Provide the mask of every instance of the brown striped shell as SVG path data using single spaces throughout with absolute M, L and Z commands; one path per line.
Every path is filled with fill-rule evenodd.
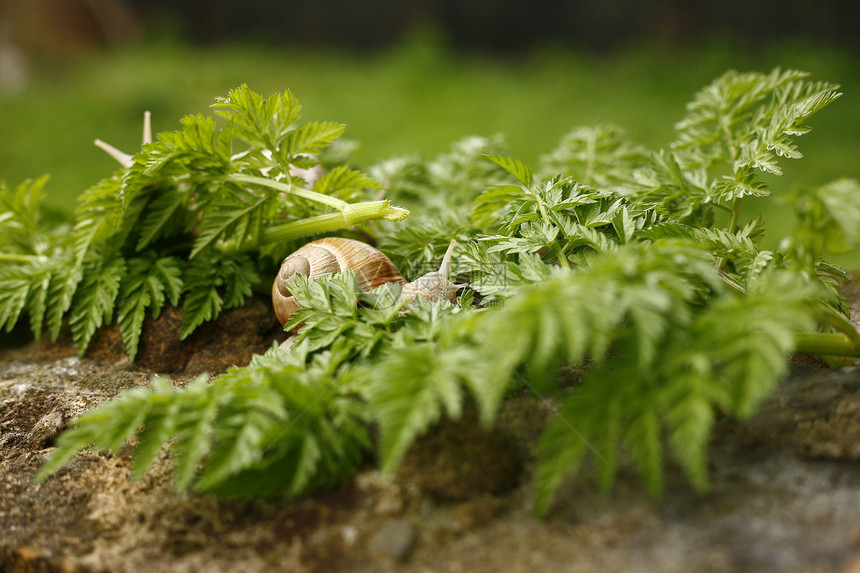
M 272 287 L 272 297 L 275 313 L 281 324 L 285 324 L 299 305 L 290 293 L 285 280 L 298 273 L 314 277 L 349 269 L 355 272 L 359 287 L 365 290 L 373 289 L 387 282 L 397 282 L 404 286 L 406 282 L 390 259 L 378 250 L 362 242 L 350 239 L 335 237 L 328 237 L 308 243 L 287 257 L 283 262 Z

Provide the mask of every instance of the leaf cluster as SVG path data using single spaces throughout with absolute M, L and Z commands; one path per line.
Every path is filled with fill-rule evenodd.
M 798 159 L 802 156 L 793 138 L 810 132 L 805 120 L 842 96 L 835 84 L 806 81 L 806 73 L 793 70 L 782 71 L 778 68 L 768 74 L 728 72 L 698 92 L 687 106 L 687 115 L 676 124 L 677 138 L 667 150 L 652 155 L 650 165 L 633 173 L 637 183 L 628 192 L 638 199 L 656 203 L 661 212 L 688 222 L 709 223 L 715 209 L 725 209 L 735 215 L 739 200 L 749 196 L 762 197 L 771 195 L 762 174 L 782 175 L 779 158 Z
M 427 272 L 439 260 L 452 239 L 467 244 L 478 232 L 470 222 L 469 215 L 474 201 L 486 188 L 503 183 L 509 177 L 502 168 L 486 160 L 487 155 L 504 154 L 507 149 L 502 136 L 486 137 L 470 136 L 453 143 L 450 151 L 429 160 L 419 157 L 395 157 L 372 166 L 369 171 L 373 176 L 384 183 L 388 196 L 400 204 L 413 205 L 417 208 L 408 225 L 388 225 L 378 243 L 406 277 L 416 277 Z
M 360 464 L 369 445 L 369 438 L 359 404 L 352 396 L 357 389 L 350 381 L 349 368 L 329 353 L 313 359 L 310 364 L 281 361 L 275 351 L 255 358 L 248 367 L 230 370 L 210 384 L 206 374 L 184 387 L 175 389 L 167 378 L 153 378 L 152 389 L 138 388 L 123 393 L 119 398 L 81 416 L 73 429 L 62 434 L 52 457 L 40 470 L 40 479 L 64 465 L 77 451 L 90 444 L 101 450 L 115 451 L 132 435 L 139 435 L 133 465 L 134 476 L 143 476 L 168 442 L 174 456 L 175 484 L 177 492 L 185 491 L 193 482 L 198 490 L 239 497 L 300 495 L 326 483 L 336 483 Z M 205 470 L 198 471 L 200 462 L 205 460 Z
M 175 457 L 175 486 L 180 493 L 193 485 L 198 490 L 236 497 L 297 496 L 322 487 L 334 485 L 364 462 L 371 448 L 367 422 L 375 416 L 386 420 L 383 424 L 404 422 L 400 416 L 390 416 L 390 409 L 404 406 L 402 401 L 391 399 L 392 386 L 380 382 L 379 372 L 355 361 L 383 355 L 394 349 L 432 348 L 429 342 L 438 339 L 457 309 L 446 303 L 421 303 L 403 320 L 397 320 L 402 305 L 395 304 L 397 285 L 384 285 L 370 292 L 360 291 L 354 273 L 349 271 L 312 281 L 299 275 L 290 288 L 305 306 L 293 320 L 306 322 L 290 353 L 280 352 L 277 347 L 253 359 L 249 367 L 233 368 L 210 382 L 206 374 L 186 386 L 175 389 L 167 378 L 155 377 L 151 388 L 136 388 L 78 418 L 73 429 L 59 437 L 56 450 L 40 471 L 39 480 L 62 467 L 76 453 L 90 444 L 99 450 L 116 451 L 130 436 L 138 436 L 133 466 L 136 477 L 144 474 L 167 443 Z M 424 400 L 413 395 L 408 405 L 425 420 L 419 430 L 412 419 L 407 428 L 410 438 L 390 447 L 405 449 L 418 432 L 440 416 L 422 407 L 441 400 L 459 405 L 461 399 L 457 378 L 433 379 Z
M 73 228 L 45 233 L 37 218 L 44 179 L 23 184 L 13 191 L 4 185 L 0 190 L 3 211 L 0 244 L 9 263 L 0 275 L 0 327 L 11 329 L 25 312 L 36 337 L 40 337 L 45 322 L 55 341 L 65 318 L 70 325 L 74 343 L 83 354 L 97 329 L 116 321 L 132 361 L 137 353 L 142 324 L 147 315 L 157 318 L 166 304 L 184 306 L 181 338 L 185 338 L 204 322 L 215 319 L 223 310 L 242 305 L 276 260 L 288 253 L 296 237 L 335 230 L 379 218 L 402 218 L 408 212 L 391 207 L 387 201 L 365 202 L 365 195 L 380 189 L 377 180 L 342 164 L 317 177 L 310 176 L 320 154 L 344 132 L 345 125 L 329 122 L 300 122 L 301 105 L 289 91 L 264 98 L 242 84 L 212 106 L 222 122 L 200 115 L 184 117 L 180 129 L 159 134 L 154 142 L 144 144 L 124 168 L 85 191 L 80 198 Z
M 371 170 L 389 191 L 427 212 L 415 225 L 395 231 L 381 224 L 382 246 L 427 261 L 454 235 L 464 243 L 458 255 L 460 270 L 470 275 L 470 287 L 456 303 L 397 303 L 397 284 L 362 292 L 351 272 L 315 279 L 296 277 L 289 287 L 303 306 L 286 326 L 299 328 L 290 353 L 273 350 L 245 367 L 177 389 L 160 379 L 151 390 L 138 389 L 85 415 L 65 434 L 39 476 L 43 478 L 89 444 L 113 451 L 132 435 L 140 439 L 134 467 L 142 473 L 165 442 L 173 447 L 179 490 L 190 486 L 235 495 L 295 495 L 336 483 L 371 454 L 370 431 L 378 431 L 377 459 L 384 472 L 392 473 L 412 442 L 442 417 L 459 418 L 467 397 L 476 402 L 482 423 L 492 425 L 506 392 L 525 389 L 539 398 L 551 397 L 559 404 L 536 448 L 536 510 L 545 514 L 561 482 L 589 464 L 602 488 L 610 488 L 621 464 L 632 463 L 653 495 L 661 491 L 666 456 L 671 456 L 698 490 L 708 487 L 707 450 L 716 416 L 749 417 L 785 374 L 787 355 L 813 348 L 819 353 L 860 355 L 860 339 L 834 286 L 843 271 L 821 259 L 827 252 L 856 245 L 860 228 L 860 195 L 857 182 L 841 180 L 815 189 L 799 189 L 789 198 L 796 209 L 796 227 L 775 250 L 762 249 L 763 222 L 742 219 L 742 198 L 767 194 L 760 172 L 777 173 L 777 158 L 799 155 L 792 138 L 807 132 L 806 119 L 839 96 L 832 85 L 807 82 L 801 73 L 776 70 L 769 75 L 728 73 L 696 95 L 678 129 L 678 140 L 667 149 L 649 152 L 630 142 L 615 128 L 577 129 L 536 170 L 496 150 L 491 140 L 466 139 L 436 161 L 392 160 Z M 575 388 L 564 387 L 557 370 L 567 364 L 583 364 L 586 375 Z M 108 295 L 125 283 L 106 280 L 93 288 Z M 726 211 L 727 224 L 717 224 L 716 210 Z M 446 186 L 458 191 L 447 201 Z

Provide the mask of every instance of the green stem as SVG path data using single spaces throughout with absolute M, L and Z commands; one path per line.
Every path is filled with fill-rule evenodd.
M 570 269 L 570 265 L 568 260 L 564 254 L 562 250 L 557 243 L 552 246 L 553 251 L 557 258 L 559 265 L 566 269 Z
M 856 347 L 860 348 L 860 333 L 857 329 L 845 316 L 828 306 L 822 306 L 818 307 L 817 316 L 819 321 L 832 327 L 848 338 Z
M 730 212 L 731 212 L 730 220 L 726 229 L 726 232 L 733 234 L 737 229 L 740 211 L 741 199 L 742 198 L 738 197 L 734 199 Z M 717 273 L 722 274 L 725 262 L 725 257 L 720 257 L 717 261 L 716 265 Z
M 793 354 L 800 354 L 849 357 L 860 358 L 860 346 L 853 344 L 847 335 L 840 333 L 797 332 L 793 333 L 794 343 Z M 627 329 L 615 329 L 611 335 L 611 341 L 618 342 L 629 338 L 630 334 Z
M 27 263 L 33 261 L 34 259 L 45 260 L 47 259 L 47 257 L 35 255 L 12 254 L 10 253 L 0 253 L 0 261 L 5 262 L 14 262 Z
M 860 347 L 852 342 L 847 335 L 840 333 L 805 333 L 796 333 L 794 336 L 795 347 L 794 352 L 800 354 L 828 355 L 860 357 Z
M 736 292 L 742 295 L 746 294 L 746 289 L 737 281 L 733 278 L 725 274 L 720 265 L 718 263 L 716 271 L 723 283 L 730 287 Z
M 553 223 L 549 218 L 547 210 L 545 205 L 539 193 L 524 185 L 522 187 L 527 195 L 531 195 L 534 199 L 536 203 L 541 216 L 541 218 L 544 222 L 552 224 Z
M 826 324 L 836 329 L 839 333 L 799 333 L 795 334 L 796 352 L 803 354 L 816 354 L 850 356 L 860 357 L 860 332 L 845 316 L 828 306 L 819 306 L 816 312 L 816 316 L 819 322 Z M 724 274 L 718 269 L 721 278 L 729 286 L 741 294 L 746 294 L 743 286 Z
M 726 231 L 729 233 L 734 233 L 737 229 L 740 211 L 741 201 L 741 197 L 736 197 L 733 202 L 731 209 L 731 217 L 728 225 Z
M 327 205 L 341 211 L 345 210 L 350 204 L 342 200 L 306 189 L 298 186 L 264 177 L 241 174 L 230 174 L 225 179 L 235 182 L 266 186 L 274 189 L 318 203 Z
M 320 215 L 269 227 L 260 235 L 260 244 L 267 244 L 303 236 L 338 230 L 354 226 L 367 221 L 376 220 L 401 221 L 409 215 L 409 211 L 405 209 L 391 206 L 388 200 L 382 201 L 371 201 L 352 204 L 347 203 L 345 208 L 338 212 Z

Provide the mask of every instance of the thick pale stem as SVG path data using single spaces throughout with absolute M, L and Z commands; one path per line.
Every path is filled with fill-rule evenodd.
M 318 203 L 327 205 L 340 211 L 346 211 L 350 206 L 350 204 L 339 199 L 308 190 L 298 186 L 263 177 L 241 174 L 232 174 L 227 177 L 229 180 L 242 183 L 265 186 Z
M 798 354 L 860 358 L 860 346 L 853 344 L 849 337 L 841 333 L 795 332 L 793 336 L 794 343 L 793 354 Z M 611 338 L 614 342 L 626 340 L 632 335 L 627 329 L 617 329 L 612 331 Z
M 0 253 L 0 262 L 13 262 L 28 263 L 37 260 L 41 262 L 46 261 L 47 257 L 43 256 L 6 253 Z
M 857 329 L 846 317 L 830 307 L 826 306 L 820 306 L 818 310 L 818 320 L 823 323 L 829 325 L 843 334 L 850 340 L 855 347 L 860 348 L 860 333 Z
M 315 234 L 343 229 L 373 220 L 399 221 L 405 219 L 410 212 L 405 209 L 391 206 L 389 201 L 372 201 L 353 204 L 346 204 L 346 208 L 338 212 L 321 215 L 270 227 L 260 236 L 260 243 L 265 244 Z
M 800 354 L 825 355 L 860 357 L 860 347 L 856 346 L 845 334 L 839 333 L 796 333 L 794 337 L 795 347 L 794 352 Z

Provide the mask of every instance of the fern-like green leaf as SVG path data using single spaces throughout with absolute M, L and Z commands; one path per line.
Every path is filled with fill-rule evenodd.
M 219 416 L 219 422 L 216 428 L 216 436 L 219 446 L 212 454 L 198 480 L 196 485 L 203 490 L 211 489 L 230 477 L 259 461 L 264 453 L 264 440 L 287 414 L 282 398 L 268 386 L 250 388 L 246 386 L 239 395 L 231 400 Z
M 30 328 L 33 333 L 36 340 L 41 338 L 43 324 L 47 308 L 47 297 L 51 282 L 51 273 L 53 265 L 49 263 L 41 271 L 41 277 L 33 276 L 31 291 L 28 297 L 27 309 L 30 319 Z
M 612 125 L 578 127 L 566 134 L 553 152 L 541 157 L 542 172 L 551 175 L 564 174 L 585 185 L 606 189 L 631 183 L 633 172 L 648 165 L 649 155 L 644 148 L 629 141 L 623 129 Z
M 187 183 L 195 186 L 198 182 L 192 179 L 181 186 L 172 181 L 173 176 L 186 181 L 189 173 L 198 174 L 205 173 L 210 177 L 228 172 L 233 168 L 230 144 L 233 133 L 233 123 L 228 123 L 223 130 L 218 130 L 213 119 L 198 114 L 186 116 L 181 120 L 182 129 L 159 133 L 155 142 L 144 146 L 141 153 L 135 156 L 134 163 L 122 179 L 122 196 L 127 204 L 154 191 L 161 193 L 188 193 Z M 152 229 L 156 228 L 158 219 L 171 204 L 171 200 L 165 197 L 158 205 L 148 227 Z M 205 200 L 205 196 L 197 195 L 196 200 Z
M 430 271 L 427 269 L 438 270 L 438 264 L 451 240 L 455 239 L 462 244 L 468 244 L 473 235 L 469 221 L 453 212 L 435 217 L 425 216 L 385 236 L 379 243 L 378 248 L 389 256 L 392 261 L 405 277 L 416 277 Z M 459 259 L 452 261 L 454 267 L 453 276 L 457 275 Z
M 420 216 L 439 217 L 462 217 L 472 206 L 472 201 L 488 188 L 510 182 L 510 174 L 495 163 L 487 160 L 487 156 L 502 156 L 507 150 L 503 138 L 498 135 L 490 138 L 472 136 L 463 138 L 453 143 L 449 152 L 441 154 L 428 162 L 418 157 L 400 157 L 388 160 L 370 168 L 370 173 L 377 180 L 385 184 L 391 198 L 420 206 L 416 214 Z
M 153 390 L 147 397 L 146 415 L 142 425 L 142 429 L 138 434 L 138 440 L 132 465 L 132 478 L 137 479 L 141 478 L 150 467 L 162 451 L 165 444 L 175 432 L 175 426 L 176 414 L 179 404 L 175 397 L 171 381 L 167 377 L 155 376 L 152 380 Z
M 205 222 L 201 224 L 190 257 L 195 258 L 204 250 L 211 247 L 216 241 L 228 239 L 238 248 L 249 242 L 253 242 L 259 237 L 264 220 L 264 212 L 268 197 L 264 195 L 246 194 L 242 196 L 224 197 L 214 201 L 208 205 Z
M 91 445 L 100 450 L 114 452 L 125 443 L 127 439 L 136 433 L 149 412 L 149 397 L 151 393 L 147 388 L 135 388 L 121 393 L 119 397 L 83 414 L 74 420 L 72 427 L 57 438 L 54 449 L 35 477 L 36 482 L 40 482 L 61 468 L 79 452 Z
M 733 201 L 747 196 L 764 197 L 770 195 L 770 191 L 764 183 L 758 179 L 753 165 L 737 169 L 733 177 L 724 177 L 715 187 L 713 191 L 713 196 L 719 200 L 724 201 Z
M 14 190 L 7 185 L 5 181 L 0 181 L 0 250 L 26 253 L 31 254 L 39 254 L 42 249 L 38 243 L 43 231 L 40 225 L 43 213 L 44 186 L 48 181 L 48 175 L 35 180 L 29 179 L 16 186 Z
M 424 344 L 406 348 L 399 348 L 386 357 L 377 371 L 378 375 L 371 390 L 371 410 L 378 419 L 381 434 L 380 453 L 380 466 L 384 473 L 391 474 L 402 458 L 408 446 L 444 414 L 453 419 L 459 418 L 461 410 L 462 393 L 461 378 L 458 371 L 466 366 L 461 357 L 451 353 L 440 354 L 432 345 Z
M 187 490 L 195 478 L 201 462 L 211 449 L 213 432 L 217 420 L 220 392 L 213 390 L 207 375 L 202 375 L 185 387 L 184 391 L 174 396 L 181 401 L 177 409 L 177 416 L 173 423 L 175 430 L 176 440 L 172 447 L 175 456 L 174 467 L 176 492 L 182 493 Z
M 808 331 L 813 327 L 812 318 L 808 312 L 808 305 L 814 298 L 814 291 L 785 271 L 761 276 L 751 284 L 745 297 L 728 297 L 718 300 L 697 321 L 697 335 L 703 344 L 709 344 L 711 359 L 720 372 L 730 383 L 731 410 L 738 416 L 749 417 L 787 370 L 786 357 L 793 349 L 794 341 L 793 332 Z M 727 320 L 732 316 L 743 316 L 744 320 Z
M 150 203 L 148 212 L 141 222 L 139 229 L 140 235 L 137 244 L 136 250 L 141 251 L 163 236 L 168 236 L 180 229 L 183 223 L 182 218 L 182 212 L 187 196 L 185 192 L 179 188 L 166 189 Z
M 151 308 L 151 316 L 157 319 L 166 301 L 175 306 L 178 304 L 182 289 L 181 268 L 179 260 L 173 257 L 156 258 L 154 252 L 145 256 L 128 260 L 127 274 L 123 280 L 119 295 L 117 321 L 130 360 L 134 360 L 137 353 L 139 340 L 147 308 Z
M 83 193 L 79 200 L 79 205 L 76 212 L 77 222 L 73 231 L 73 238 L 77 265 L 82 264 L 91 247 L 99 245 L 113 236 L 119 223 L 122 213 L 122 204 L 119 197 L 120 181 L 115 178 L 106 178 Z
M 265 98 L 249 89 L 247 85 L 243 84 L 230 91 L 226 97 L 218 99 L 211 107 L 219 114 L 232 122 L 235 135 L 253 147 L 274 150 L 278 149 L 282 140 L 286 137 L 292 127 L 300 119 L 301 107 L 296 97 L 288 90 Z
M 353 381 L 348 370 L 340 371 L 336 382 L 333 377 L 344 355 L 336 353 L 323 353 L 304 363 L 290 359 L 281 364 L 274 352 L 246 369 L 234 369 L 213 385 L 227 391 L 222 400 L 222 416 L 217 429 L 217 448 L 213 450 L 197 484 L 199 489 L 240 497 L 281 495 L 292 497 L 328 485 L 334 485 L 356 468 L 369 444 L 363 424 L 365 415 L 360 403 L 348 396 L 353 392 Z
M 70 307 L 75 293 L 83 275 L 82 268 L 67 261 L 59 267 L 57 271 L 53 274 L 47 298 L 46 311 L 46 318 L 52 341 L 57 341 L 62 325 L 63 317 Z
M 840 179 L 819 187 L 811 189 L 799 188 L 792 197 L 799 224 L 794 232 L 794 244 L 802 243 L 817 256 L 827 253 L 838 253 L 850 251 L 860 240 L 860 203 L 855 199 L 860 193 L 860 183 L 852 179 Z
M 522 188 L 516 185 L 499 185 L 488 189 L 481 194 L 476 200 L 473 208 L 470 214 L 470 218 L 475 226 L 482 229 L 490 227 L 499 219 L 504 217 L 505 211 L 509 209 L 513 201 L 523 196 L 524 193 Z
M 750 415 L 786 372 L 786 356 L 793 350 L 793 331 L 811 328 L 811 318 L 806 310 L 814 292 L 786 273 L 767 274 L 752 284 L 747 296 L 725 293 L 693 321 L 673 322 L 660 338 L 666 342 L 653 350 L 661 354 L 660 360 L 652 359 L 646 371 L 636 366 L 637 361 L 623 358 L 604 363 L 587 374 L 585 382 L 566 401 L 542 437 L 537 449 L 539 459 L 536 510 L 544 514 L 563 476 L 578 471 L 587 452 L 595 453 L 595 467 L 603 487 L 611 486 L 617 467 L 617 445 L 624 443 L 631 454 L 650 493 L 658 495 L 662 481 L 661 427 L 666 426 L 672 451 L 693 484 L 703 489 L 708 485 L 706 463 L 707 441 L 718 409 L 742 418 Z M 643 343 L 627 338 L 620 349 L 621 356 L 636 356 L 630 351 Z M 744 320 L 729 318 L 743 316 Z
M 252 292 L 252 285 L 259 280 L 250 258 L 240 254 L 230 257 L 222 253 L 205 253 L 195 258 L 185 270 L 182 279 L 184 283 L 184 311 L 180 339 L 186 339 L 201 323 L 216 319 L 223 310 L 240 306 Z
M 547 513 L 554 494 L 566 476 L 577 473 L 586 454 L 590 451 L 599 454 L 591 441 L 593 438 L 591 428 L 595 423 L 594 418 L 607 416 L 607 392 L 612 389 L 611 380 L 607 378 L 607 384 L 590 386 L 578 389 L 576 401 L 567 400 L 551 419 L 534 451 L 539 460 L 535 470 L 534 511 L 541 516 Z M 609 463 L 604 458 L 596 456 L 598 463 Z
M 309 122 L 289 131 L 277 150 L 282 156 L 286 163 L 291 162 L 293 157 L 317 153 L 329 145 L 343 134 L 346 128 L 344 124 L 332 122 Z
M 321 194 L 334 196 L 346 201 L 351 201 L 361 199 L 364 191 L 370 189 L 381 189 L 380 183 L 371 177 L 363 173 L 344 166 L 339 166 L 326 173 L 314 182 L 313 191 Z
M 17 265 L 0 270 L 0 328 L 4 328 L 8 331 L 12 330 L 17 322 L 20 315 L 26 306 L 27 300 L 30 293 L 30 284 L 29 275 L 23 267 Z
M 531 169 L 522 162 L 509 156 L 499 155 L 488 155 L 487 159 L 498 165 L 513 176 L 518 182 L 526 188 L 532 187 L 535 181 Z
M 700 206 L 708 199 L 709 189 L 706 172 L 702 167 L 683 169 L 681 163 L 685 159 L 676 153 L 662 150 L 652 155 L 649 166 L 634 172 L 637 187 L 634 196 L 638 201 L 656 204 L 657 212 L 670 218 L 682 220 L 693 215 Z
M 96 330 L 103 325 L 111 322 L 114 311 L 114 304 L 120 289 L 120 284 L 126 271 L 125 261 L 120 257 L 95 262 L 83 268 L 83 277 L 76 291 L 72 309 L 69 320 L 72 331 L 73 340 L 81 355 L 85 352 Z

